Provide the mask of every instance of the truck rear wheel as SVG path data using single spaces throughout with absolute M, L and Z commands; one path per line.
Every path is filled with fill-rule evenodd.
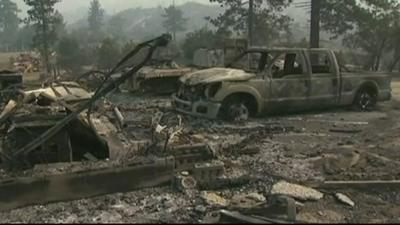
M 365 89 L 361 89 L 357 94 L 354 102 L 354 106 L 358 109 L 364 111 L 369 111 L 373 110 L 377 103 L 377 96 L 376 92 L 366 88 Z

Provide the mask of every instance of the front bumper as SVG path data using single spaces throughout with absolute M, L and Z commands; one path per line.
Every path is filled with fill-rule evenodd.
M 221 107 L 221 103 L 215 103 L 207 101 L 202 101 L 192 102 L 183 100 L 179 98 L 178 98 L 176 94 L 172 95 L 173 100 L 172 104 L 176 111 L 180 112 L 181 113 L 191 115 L 191 116 L 202 117 L 210 119 L 216 119 L 218 116 Z

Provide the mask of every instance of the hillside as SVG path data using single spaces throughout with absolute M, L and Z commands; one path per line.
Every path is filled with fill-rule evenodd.
M 129 8 L 112 15 L 121 17 L 123 21 L 122 27 L 125 32 L 126 39 L 141 40 L 155 36 L 166 31 L 162 24 L 164 11 L 163 7 L 159 6 L 160 7 L 146 8 L 141 7 Z M 184 17 L 188 19 L 186 32 L 182 33 L 178 33 L 178 39 L 182 39 L 187 32 L 191 32 L 210 24 L 204 19 L 207 17 L 215 17 L 224 10 L 217 4 L 203 4 L 195 2 L 186 2 L 188 3 L 176 6 L 184 12 Z M 293 19 L 292 32 L 296 41 L 298 41 L 309 36 L 309 14 L 304 9 L 296 8 L 294 4 L 284 11 L 284 13 Z M 77 22 L 72 24 L 68 24 L 68 29 L 74 29 L 83 27 L 87 27 L 86 14 L 88 9 L 82 8 L 75 11 L 75 18 L 82 18 Z M 323 44 L 328 46 L 333 43 L 329 39 L 329 35 L 322 31 L 321 36 Z M 105 24 L 107 25 L 112 16 L 107 13 Z M 340 42 L 334 41 L 334 47 L 340 46 Z M 302 0 L 296 0 L 294 2 L 304 1 Z
M 130 39 L 140 40 L 165 32 L 165 29 L 162 24 L 164 11 L 163 7 L 147 8 L 142 8 L 139 7 L 135 8 L 129 8 L 114 15 L 119 16 L 124 20 L 123 27 Z M 188 19 L 187 24 L 187 33 L 203 27 L 208 24 L 205 19 L 207 16 L 214 17 L 220 13 L 222 9 L 217 5 L 209 5 L 193 2 L 189 2 L 182 5 L 176 6 L 184 12 L 184 17 Z M 84 18 L 77 22 L 68 26 L 69 29 L 79 28 L 88 24 Z M 183 36 L 185 34 L 179 34 L 178 38 Z M 112 17 L 107 16 L 107 21 Z
M 117 14 L 122 17 L 126 21 L 124 26 L 128 34 L 138 39 L 142 39 L 147 37 L 152 36 L 161 32 L 165 32 L 165 28 L 162 25 L 164 10 L 161 6 L 156 8 L 146 8 L 148 9 L 140 8 L 128 9 Z M 177 7 L 184 12 L 184 17 L 188 19 L 187 24 L 187 32 L 190 32 L 205 26 L 208 23 L 205 19 L 206 16 L 214 17 L 218 15 L 221 9 L 218 6 L 206 5 L 193 2 L 188 3 L 184 4 Z

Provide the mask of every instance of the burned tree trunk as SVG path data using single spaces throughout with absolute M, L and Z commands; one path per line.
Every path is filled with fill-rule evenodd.
M 310 47 L 313 48 L 319 48 L 320 40 L 320 19 L 321 1 L 319 0 L 312 0 L 311 11 L 311 23 L 310 42 Z
M 249 8 L 248 25 L 248 38 L 249 46 L 252 46 L 253 44 L 253 36 L 254 18 L 254 0 L 249 0 Z

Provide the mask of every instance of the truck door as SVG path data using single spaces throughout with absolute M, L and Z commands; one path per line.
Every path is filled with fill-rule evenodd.
M 311 74 L 311 84 L 310 107 L 313 108 L 319 108 L 333 106 L 337 104 L 339 100 L 340 84 L 340 78 L 339 80 L 340 73 L 333 54 L 330 53 L 330 51 L 322 50 L 309 50 L 307 54 L 309 55 L 308 59 L 312 69 Z
M 275 55 L 273 62 L 269 66 L 269 72 L 271 77 L 270 88 L 270 99 L 268 100 L 267 107 L 271 111 L 286 112 L 302 110 L 307 108 L 307 104 L 310 93 L 310 76 L 304 54 L 300 51 L 294 51 L 288 52 L 281 52 L 273 53 L 270 55 Z

